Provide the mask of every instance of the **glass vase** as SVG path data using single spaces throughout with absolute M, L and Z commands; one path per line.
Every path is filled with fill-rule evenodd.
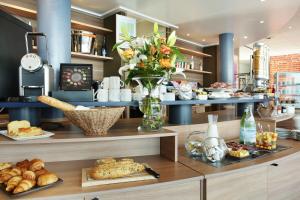
M 165 78 L 159 77 L 137 77 L 132 80 L 134 80 L 138 82 L 138 83 L 142 88 L 147 90 L 146 94 L 147 93 L 139 103 L 139 107 L 140 111 L 144 113 L 142 120 L 142 122 L 139 128 L 139 130 L 146 131 L 159 131 L 162 127 L 164 123 L 163 111 L 160 99 L 159 100 L 159 95 L 158 88 L 162 83 L 164 79 Z

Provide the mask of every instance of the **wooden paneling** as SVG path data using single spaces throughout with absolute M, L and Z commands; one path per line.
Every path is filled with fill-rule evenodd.
M 200 200 L 200 181 L 192 181 L 188 183 L 184 183 L 180 184 L 180 183 L 169 184 L 158 187 L 146 189 L 138 189 L 134 191 L 126 192 L 121 192 L 114 194 L 108 194 L 100 195 L 100 199 L 103 200 L 117 200 L 115 199 L 130 200 L 136 199 L 145 200 L 164 200 L 168 199 L 173 200 Z M 93 196 L 89 197 L 91 198 L 86 198 L 86 200 L 92 200 Z
M 209 200 L 221 200 L 219 199 L 228 200 L 267 200 L 267 166 L 263 166 L 255 168 L 246 170 L 241 172 L 237 172 L 229 174 L 211 178 L 206 178 L 206 199 Z
M 268 195 L 270 200 L 299 200 L 300 198 L 300 192 L 299 188 L 300 182 L 300 153 L 297 153 L 297 154 L 289 156 L 289 157 L 281 159 L 277 161 L 274 161 L 275 164 L 278 164 L 278 166 L 274 166 L 270 165 L 268 169 Z
M 208 127 L 208 123 L 205 123 L 201 124 L 186 125 L 174 126 L 168 126 L 164 128 L 168 129 L 179 133 L 178 138 L 178 140 L 179 146 L 183 146 L 187 136 L 191 133 L 195 131 L 197 131 L 206 132 Z M 226 140 L 234 139 L 239 137 L 240 124 L 240 120 L 234 120 L 230 121 L 220 122 L 218 124 L 218 129 L 219 135 L 220 137 L 225 139 Z

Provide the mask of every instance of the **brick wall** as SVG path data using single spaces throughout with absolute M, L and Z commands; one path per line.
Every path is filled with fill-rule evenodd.
M 300 72 L 300 54 L 289 54 L 291 55 L 276 56 L 272 56 L 270 59 L 270 84 L 273 84 L 274 82 L 274 74 L 277 72 Z

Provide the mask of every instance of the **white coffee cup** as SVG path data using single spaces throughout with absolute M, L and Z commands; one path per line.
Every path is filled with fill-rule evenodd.
M 135 101 L 141 101 L 143 96 L 142 95 L 141 93 L 137 92 L 138 93 L 133 93 L 132 95 L 132 99 Z
M 104 77 L 102 83 L 101 81 L 100 87 L 103 89 L 109 89 L 110 84 L 109 79 L 109 77 Z
M 121 89 L 119 88 L 124 87 L 124 83 L 121 79 L 120 81 L 120 77 L 118 76 L 113 76 L 109 77 L 109 88 L 112 89 Z
M 160 100 L 165 101 L 175 101 L 175 93 L 169 92 L 170 93 L 166 93 L 164 94 L 162 99 Z
M 95 101 L 96 100 L 99 102 L 108 102 L 109 92 L 109 90 L 107 89 L 98 89 L 95 93 L 96 97 Z
M 114 102 L 120 102 L 120 89 L 109 89 L 109 101 Z
M 120 92 L 120 100 L 123 101 L 131 101 L 132 99 L 132 94 L 131 89 L 121 89 Z

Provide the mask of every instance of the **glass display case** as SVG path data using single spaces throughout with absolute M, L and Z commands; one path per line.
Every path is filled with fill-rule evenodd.
M 296 108 L 300 108 L 300 72 L 276 72 L 274 77 L 276 90 L 275 97 L 280 101 L 278 102 L 282 105 L 295 105 Z

